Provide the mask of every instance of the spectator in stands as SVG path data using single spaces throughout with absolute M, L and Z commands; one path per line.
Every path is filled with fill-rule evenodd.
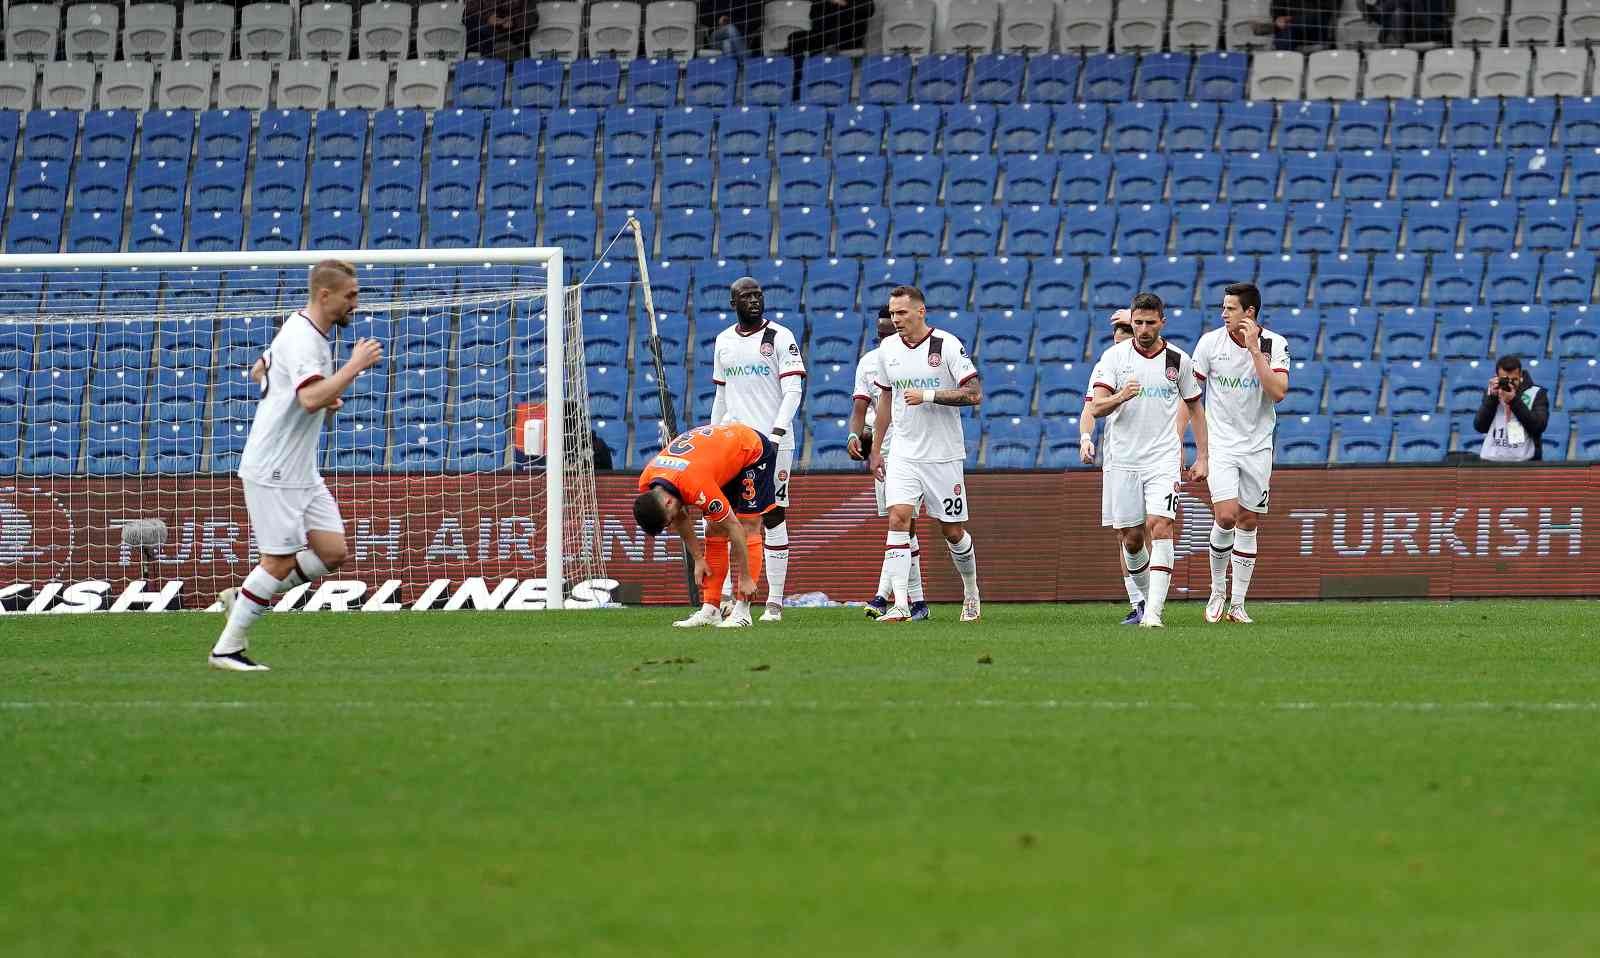
M 758 0 L 706 0 L 699 7 L 702 24 L 711 36 L 713 46 L 720 51 L 732 49 L 731 41 L 735 33 L 747 54 L 751 40 L 759 41 L 764 19 L 764 4 Z
M 1541 440 L 1549 419 L 1548 395 L 1534 383 L 1517 356 L 1503 356 L 1496 362 L 1496 374 L 1492 377 L 1474 420 L 1475 429 L 1485 434 L 1479 457 L 1485 461 L 1512 462 L 1542 459 Z
M 731 16 L 725 14 L 720 17 L 711 37 L 711 44 L 720 54 L 742 59 L 748 56 L 748 46 L 739 28 L 733 21 Z
M 538 25 L 538 16 L 534 0 L 467 0 L 464 15 L 467 38 L 467 50 L 470 56 L 489 57 L 512 61 L 528 56 L 528 42 Z
M 614 469 L 613 460 L 613 452 L 598 431 L 591 430 L 591 439 L 593 454 L 593 462 L 595 471 L 610 471 Z
M 787 52 L 791 57 L 842 50 L 865 49 L 868 27 L 875 10 L 874 0 L 813 0 L 810 9 L 810 30 L 793 34 L 788 41 Z
M 1332 46 L 1334 42 L 1336 19 L 1340 6 L 1340 0 L 1272 0 L 1271 9 L 1275 49 L 1293 51 L 1313 47 Z

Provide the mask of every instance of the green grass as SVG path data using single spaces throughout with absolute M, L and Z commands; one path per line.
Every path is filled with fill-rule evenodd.
M 850 611 L 801 611 L 752 633 L 674 633 L 666 624 L 679 610 L 549 614 L 272 616 L 255 631 L 253 650 L 276 669 L 268 675 L 218 674 L 202 667 L 217 615 L 0 618 L 0 947 L 6 955 L 616 955 L 1592 955 L 1600 938 L 1600 660 L 1594 603 L 1542 602 L 1256 605 L 1257 627 L 1202 627 L 1194 602 L 1172 608 L 1163 634 L 1116 628 L 1113 606 L 989 606 L 979 627 L 957 626 L 951 607 L 926 626 L 871 627 Z

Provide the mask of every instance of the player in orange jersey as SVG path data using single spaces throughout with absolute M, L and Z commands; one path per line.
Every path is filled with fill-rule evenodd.
M 776 507 L 778 445 L 750 426 L 732 424 L 702 426 L 679 435 L 649 463 L 637 482 L 641 492 L 633 504 L 637 525 L 648 535 L 657 536 L 669 526 L 682 538 L 692 559 L 705 604 L 693 616 L 673 624 L 680 627 L 714 625 L 720 628 L 751 627 L 750 602 L 762 564 L 761 516 Z M 719 609 L 720 584 L 728 578 L 730 562 L 738 578 L 733 610 L 724 618 Z M 702 543 L 694 530 L 697 514 L 707 520 L 706 543 Z M 715 585 L 719 595 L 710 594 Z

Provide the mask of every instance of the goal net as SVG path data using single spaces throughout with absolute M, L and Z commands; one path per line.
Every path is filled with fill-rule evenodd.
M 309 268 L 323 258 L 345 259 L 357 267 L 361 299 L 350 324 L 331 332 L 336 368 L 360 337 L 379 339 L 384 361 L 356 379 L 320 440 L 320 468 L 344 517 L 351 558 L 331 580 L 285 596 L 283 605 L 311 608 L 558 607 L 574 583 L 603 578 L 578 291 L 564 288 L 560 250 L 465 250 L 0 256 L 0 601 L 5 609 L 207 608 L 218 591 L 237 584 L 257 559 L 237 470 L 260 391 L 248 374 L 285 318 L 306 305 Z

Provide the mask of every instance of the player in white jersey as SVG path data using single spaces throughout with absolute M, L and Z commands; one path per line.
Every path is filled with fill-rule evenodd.
M 959 408 L 980 404 L 982 397 L 980 377 L 963 344 L 953 336 L 927 325 L 924 297 L 917 287 L 899 286 L 890 291 L 891 320 L 898 334 L 881 341 L 876 386 L 881 393 L 875 416 L 874 434 L 883 436 L 893 426 L 893 455 L 886 461 L 881 448 L 873 448 L 869 461 L 874 475 L 884 480 L 890 518 L 885 557 L 889 568 L 895 604 L 877 621 L 902 622 L 911 618 L 908 602 L 912 521 L 922 505 L 939 524 L 963 584 L 964 598 L 960 621 L 977 621 L 981 614 L 975 548 L 964 524 L 970 516 L 963 472 L 965 452 Z
M 1094 465 L 1098 456 L 1102 470 L 1109 464 L 1108 452 L 1111 429 L 1109 421 L 1102 427 L 1100 447 L 1098 451 L 1094 442 L 1094 432 L 1097 421 L 1090 411 L 1094 396 L 1092 384 L 1095 378 L 1092 373 L 1079 419 L 1080 431 L 1080 460 L 1086 465 Z M 1134 577 L 1127 572 L 1120 536 L 1113 530 L 1117 537 L 1118 562 L 1123 574 L 1122 578 L 1130 605 L 1130 611 L 1120 624 L 1126 625 L 1138 625 L 1143 611 L 1144 595 Z M 1114 344 L 1123 342 L 1134 335 L 1127 308 L 1115 310 L 1111 317 Z M 1110 492 L 1112 485 L 1102 481 L 1102 528 L 1112 528 Z
M 1223 326 L 1207 331 L 1197 344 L 1194 355 L 1195 373 L 1205 383 L 1207 412 L 1212 444 L 1209 485 L 1213 502 L 1214 522 L 1210 535 L 1211 592 L 1206 609 L 1206 621 L 1252 622 L 1243 605 L 1256 563 L 1258 520 L 1268 512 L 1276 414 L 1274 405 L 1287 394 L 1290 359 L 1284 337 L 1267 332 L 1259 323 L 1260 293 L 1254 284 L 1238 283 L 1225 286 L 1222 310 Z M 1230 564 L 1233 576 L 1231 597 L 1227 594 Z
M 736 423 L 747 425 L 772 438 L 778 446 L 776 508 L 763 515 L 764 566 L 769 591 L 760 622 L 781 621 L 790 549 L 785 516 L 795 450 L 792 422 L 802 400 L 806 368 L 797 342 L 791 330 L 765 319 L 763 290 L 755 278 L 743 277 L 731 284 L 730 299 L 738 321 L 719 334 L 715 342 L 713 375 L 716 388 L 711 419 L 713 425 Z M 720 602 L 721 585 L 717 585 L 718 595 L 706 595 L 701 610 L 676 624 L 683 628 L 715 624 L 719 616 L 706 611 Z M 708 540 L 707 549 L 727 549 L 726 540 Z
M 1147 598 L 1140 627 L 1160 628 L 1172 573 L 1175 552 L 1173 539 L 1183 448 L 1177 432 L 1178 408 L 1186 405 L 1196 440 L 1197 456 L 1189 475 L 1195 481 L 1206 477 L 1208 449 L 1204 409 L 1190 356 L 1163 339 L 1164 307 L 1159 297 L 1144 291 L 1135 296 L 1129 308 L 1134 337 L 1111 347 L 1099 360 L 1092 379 L 1091 413 L 1098 418 L 1109 417 L 1112 434 L 1106 450 L 1109 463 L 1102 480 L 1110 487 L 1111 522 L 1121 535 L 1127 568 Z
M 228 620 L 209 657 L 211 667 L 231 671 L 267 671 L 246 654 L 248 629 L 269 609 L 277 594 L 336 570 L 348 556 L 342 517 L 317 468 L 318 442 L 327 416 L 342 406 L 341 396 L 360 373 L 381 361 L 382 347 L 376 340 L 362 339 L 353 346 L 351 358 L 335 372 L 330 339 L 334 328 L 348 326 L 359 297 L 355 269 L 348 263 L 327 259 L 311 269 L 308 304 L 288 317 L 250 373 L 262 390 L 239 467 L 249 519 L 262 556 L 239 588 L 227 590 L 221 597 Z
M 880 436 L 875 436 L 868 426 L 868 411 L 875 411 L 881 391 L 875 386 L 879 361 L 879 347 L 875 346 L 859 359 L 855 378 L 853 402 L 846 451 L 853 460 L 864 461 L 874 444 L 886 458 L 891 454 L 890 443 L 894 428 Z M 925 599 L 921 575 L 920 546 L 917 536 L 915 515 L 913 516 L 910 541 L 911 563 L 908 584 L 910 621 L 922 621 L 931 617 L 931 611 Z M 867 618 L 878 618 L 889 610 L 892 591 L 889 565 L 886 556 L 875 595 L 865 606 Z M 888 307 L 880 308 L 875 327 L 875 342 L 879 343 L 896 334 Z M 889 513 L 884 480 L 874 477 L 878 515 L 885 518 Z

